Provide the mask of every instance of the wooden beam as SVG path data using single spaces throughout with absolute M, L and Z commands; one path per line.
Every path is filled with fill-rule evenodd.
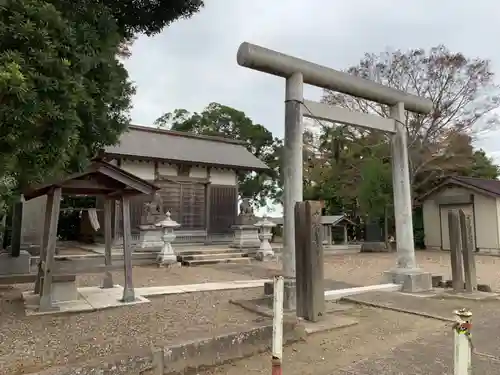
M 74 190 L 87 189 L 92 191 L 97 190 L 102 191 L 102 194 L 106 194 L 106 192 L 111 192 L 124 186 L 114 181 L 105 183 L 92 179 L 90 180 L 69 180 L 64 182 L 61 187 L 65 190 Z M 114 186 L 109 186 L 112 184 Z
M 124 196 L 121 198 L 122 208 L 122 224 L 123 236 L 124 258 L 124 282 L 122 302 L 131 302 L 135 300 L 135 293 L 133 284 L 132 269 L 132 263 L 131 254 L 132 250 L 131 243 L 131 235 L 130 212 L 130 199 L 128 196 Z
M 304 100 L 303 107 L 304 107 L 303 116 L 306 117 L 331 122 L 357 126 L 368 129 L 375 129 L 394 134 L 396 131 L 395 120 L 374 115 L 351 111 L 337 106 L 331 106 L 327 104 L 308 100 Z
M 297 202 L 295 206 L 295 244 L 296 280 L 296 313 L 297 317 L 306 317 L 306 303 L 305 296 L 306 292 L 305 287 L 305 266 L 306 268 L 305 259 L 305 244 L 303 235 L 306 230 L 304 221 L 305 215 L 305 202 Z
M 112 228 L 112 210 L 114 201 L 106 197 L 104 204 L 104 225 L 105 247 L 105 266 L 110 267 L 112 264 L 112 247 L 113 243 Z M 113 280 L 111 272 L 107 269 L 104 276 L 102 284 L 102 288 L 114 288 Z
M 50 227 L 51 226 L 46 223 L 50 223 L 50 219 L 52 215 L 53 200 L 54 196 L 53 194 L 48 194 L 46 198 L 44 220 L 43 224 L 41 241 L 40 243 L 39 258 L 37 270 L 37 275 L 35 283 L 34 292 L 36 294 L 40 294 L 42 286 L 42 280 L 44 271 L 42 266 L 46 256 L 46 250 L 48 239 Z
M 313 322 L 318 321 L 324 313 L 325 308 L 324 299 L 324 283 L 323 278 L 324 274 L 323 253 L 323 228 L 321 222 L 321 214 L 322 206 L 321 202 L 315 201 L 308 201 L 304 202 L 297 202 L 295 207 L 296 221 L 299 225 L 296 228 L 295 236 L 296 246 L 296 279 L 297 301 L 297 315 Z
M 43 281 L 43 285 L 41 291 L 39 307 L 40 311 L 48 311 L 53 309 L 52 300 L 52 273 L 54 265 L 57 236 L 57 232 L 60 206 L 62 193 L 62 189 L 57 186 L 49 195 L 51 203 L 51 213 L 49 223 L 45 222 L 45 226 L 50 226 L 47 242 L 45 257 L 45 262 Z
M 13 205 L 12 221 L 11 242 L 11 257 L 19 257 L 21 248 L 22 225 L 23 217 L 23 202 L 22 197 L 23 196 L 19 195 L 16 201 Z

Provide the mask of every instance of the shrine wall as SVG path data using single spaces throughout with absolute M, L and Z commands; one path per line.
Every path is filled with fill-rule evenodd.
M 235 169 L 208 167 L 194 165 L 190 167 L 189 173 L 189 177 L 198 178 L 208 178 L 212 185 L 237 186 L 237 175 Z M 128 172 L 148 181 L 155 181 L 155 163 L 151 161 L 138 161 L 124 159 L 126 160 L 121 160 L 120 167 Z M 178 176 L 178 166 L 172 163 L 159 162 L 157 166 L 157 173 L 161 176 Z

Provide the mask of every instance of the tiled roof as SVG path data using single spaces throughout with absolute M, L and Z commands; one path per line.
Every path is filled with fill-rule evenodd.
M 462 177 L 456 176 L 458 177 L 453 177 L 449 180 L 454 180 L 463 184 L 473 187 L 477 189 L 483 190 L 487 193 L 500 196 L 500 180 L 485 179 L 468 177 Z
M 204 136 L 181 132 L 171 131 L 141 126 L 130 126 L 128 131 L 122 135 L 118 144 L 114 146 L 106 147 L 104 152 L 109 155 L 125 156 L 176 162 L 185 162 L 246 170 L 252 170 L 256 171 L 269 169 L 263 162 L 247 150 L 242 142 L 220 137 Z

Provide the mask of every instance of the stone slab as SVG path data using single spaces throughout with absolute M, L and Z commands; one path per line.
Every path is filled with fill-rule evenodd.
M 13 257 L 8 253 L 0 253 L 0 275 L 11 275 L 26 274 L 30 273 L 30 260 L 31 256 L 29 252 L 23 249 L 20 253 L 19 257 Z
M 360 252 L 363 253 L 375 253 L 390 252 L 394 251 L 392 249 L 388 249 L 385 243 L 383 242 L 365 242 L 361 244 Z
M 325 291 L 342 289 L 356 287 L 356 285 L 334 280 L 329 279 L 325 279 L 323 283 L 324 289 Z M 265 283 L 264 288 L 264 294 L 267 295 L 273 295 L 273 292 L 274 286 L 272 281 L 269 281 Z
M 273 297 L 265 297 L 261 298 L 246 300 L 232 300 L 229 302 L 233 304 L 255 313 L 265 317 L 272 318 L 273 316 Z M 352 305 L 344 304 L 333 302 L 325 301 L 325 310 L 327 314 L 331 314 L 345 312 L 350 310 L 354 307 Z M 288 310 L 284 311 L 285 318 L 295 319 L 296 317 L 295 310 Z
M 79 291 L 80 295 L 92 306 L 94 310 L 99 310 L 116 307 L 146 303 L 150 303 L 150 301 L 137 293 L 134 301 L 130 302 L 123 302 L 121 301 L 123 294 L 123 287 L 116 285 L 112 288 L 108 288 L 104 289 L 99 287 L 92 287 L 80 288 Z
M 60 302 L 54 302 L 54 309 L 49 311 L 38 312 L 39 302 L 39 296 L 29 292 L 24 292 L 23 296 L 25 303 L 25 311 L 27 316 L 44 315 L 50 315 L 68 313 L 78 313 L 87 312 L 122 306 L 133 305 L 141 303 L 149 303 L 150 301 L 141 295 L 137 294 L 135 301 L 126 303 L 119 300 L 122 298 L 123 289 L 120 285 L 116 285 L 112 288 L 105 289 L 98 287 L 87 287 L 78 289 L 78 295 L 77 300 Z
M 146 297 L 163 295 L 187 293 L 207 291 L 230 290 L 238 289 L 257 288 L 262 286 L 268 279 L 264 279 L 262 280 L 243 280 L 228 282 L 224 282 L 204 283 L 180 285 L 135 288 L 136 294 Z
M 409 270 L 403 269 L 397 269 L 384 272 L 384 282 L 388 283 L 401 284 L 402 286 L 402 291 L 411 293 L 428 291 L 433 289 L 432 286 L 432 274 L 418 269 Z
M 308 335 L 317 333 L 326 332 L 337 329 L 349 327 L 358 324 L 359 322 L 358 320 L 353 318 L 339 315 L 331 314 L 325 314 L 322 319 L 317 322 L 309 322 L 304 320 L 300 320 L 299 325 L 303 326 L 304 331 Z
M 76 284 L 76 280 L 72 281 L 55 282 L 51 285 L 52 291 L 52 298 L 54 302 L 66 302 L 73 301 L 78 299 L 78 290 Z

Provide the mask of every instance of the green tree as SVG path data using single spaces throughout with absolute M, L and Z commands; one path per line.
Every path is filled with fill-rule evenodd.
M 76 168 L 102 146 L 115 143 L 120 133 L 125 130 L 129 120 L 127 114 L 133 89 L 127 77 L 127 72 L 115 56 L 122 38 L 110 14 L 98 5 L 86 8 L 86 16 L 74 21 L 68 19 L 51 4 L 37 0 L 9 0 L 0 7 L 0 118 L 0 176 L 5 180 L 14 181 L 13 186 L 21 188 L 35 182 L 39 182 L 64 170 Z
M 500 173 L 499 166 L 494 163 L 493 159 L 487 156 L 484 150 L 480 149 L 474 152 L 473 157 L 473 161 L 471 165 L 460 174 L 471 177 L 491 179 L 497 179 Z
M 241 196 L 253 198 L 258 205 L 262 206 L 266 205 L 266 200 L 276 198 L 278 193 L 279 169 L 279 156 L 281 141 L 273 136 L 263 125 L 256 124 L 241 111 L 218 103 L 211 103 L 200 113 L 191 113 L 184 109 L 178 109 L 163 115 L 154 122 L 159 127 L 164 127 L 173 130 L 198 134 L 227 137 L 244 142 L 247 149 L 270 167 L 270 171 L 263 173 L 247 173 L 239 175 L 239 191 Z
M 30 184 L 40 182 L 64 171 L 73 171 L 81 168 L 102 146 L 114 144 L 129 122 L 128 112 L 133 89 L 125 69 L 118 59 L 118 55 L 126 53 L 136 33 L 155 34 L 178 18 L 189 17 L 203 6 L 203 1 L 189 0 L 168 2 L 91 0 L 72 1 L 64 0 L 7 0 L 0 3 L 0 158 L 0 192 L 4 201 L 13 190 L 18 190 Z

